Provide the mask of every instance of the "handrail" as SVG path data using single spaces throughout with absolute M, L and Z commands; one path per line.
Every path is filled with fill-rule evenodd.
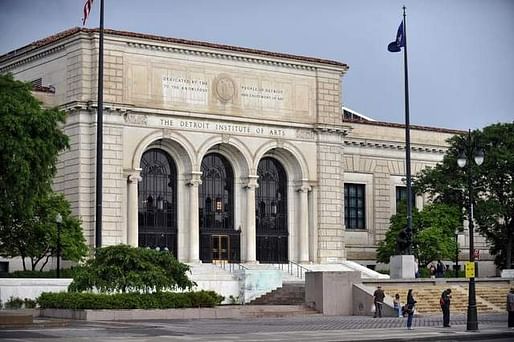
M 311 271 L 305 267 L 304 267 L 297 263 L 292 261 L 288 261 L 288 271 L 291 275 L 295 275 L 294 274 L 291 269 L 294 267 L 296 267 L 296 277 L 302 279 L 303 279 L 305 272 Z
M 247 270 L 249 269 L 239 263 L 232 263 L 228 262 L 225 260 L 216 260 L 216 261 L 212 263 L 214 264 L 226 271 L 228 270 L 230 273 L 234 273 L 236 269 L 236 265 L 238 266 L 238 270 Z
M 287 273 L 301 279 L 303 279 L 305 272 L 311 271 L 309 269 L 297 263 L 292 261 L 288 261 L 286 265 L 285 263 L 272 264 L 275 265 L 273 266 L 283 271 L 286 271 L 284 268 L 287 265 Z

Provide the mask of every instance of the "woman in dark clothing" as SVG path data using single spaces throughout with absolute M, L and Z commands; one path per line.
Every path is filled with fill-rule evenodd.
M 451 289 L 449 288 L 442 292 L 440 299 L 440 304 L 443 314 L 443 327 L 450 327 L 450 304 L 452 296 L 451 295 Z
M 407 320 L 407 328 L 412 331 L 412 324 L 415 307 L 416 301 L 413 296 L 413 290 L 409 288 L 408 292 L 407 297 L 406 309 L 408 317 Z
M 513 328 L 514 328 L 514 288 L 511 288 L 510 291 L 507 296 L 507 302 L 508 320 L 508 327 Z

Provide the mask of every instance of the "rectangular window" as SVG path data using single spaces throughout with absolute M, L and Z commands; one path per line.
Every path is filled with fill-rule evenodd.
M 344 205 L 345 223 L 346 229 L 366 229 L 365 220 L 365 184 L 344 184 Z
M 407 187 L 405 186 L 397 186 L 396 189 L 396 212 L 398 212 L 398 209 L 401 202 L 404 202 L 405 206 L 406 205 L 407 201 Z M 412 199 L 411 197 L 412 208 L 415 208 L 416 197 L 414 188 L 412 188 Z

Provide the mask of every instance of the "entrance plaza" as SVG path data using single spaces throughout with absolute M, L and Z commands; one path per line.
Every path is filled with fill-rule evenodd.
M 316 315 L 288 317 L 276 317 L 270 313 L 268 317 L 241 317 L 234 319 L 169 320 L 157 320 L 145 321 L 143 316 L 139 321 L 96 322 L 39 320 L 33 327 L 21 327 L 0 328 L 0 339 L 7 342 L 14 341 L 57 341 L 61 340 L 86 341 L 111 341 L 116 340 L 133 341 L 309 341 L 511 341 L 514 337 L 514 330 L 506 328 L 506 314 L 487 314 L 479 316 L 479 332 L 466 332 L 466 317 L 460 314 L 452 316 L 452 328 L 443 328 L 441 314 L 414 318 L 414 330 L 406 330 L 404 318 L 387 318 L 375 319 L 370 316 L 326 316 Z

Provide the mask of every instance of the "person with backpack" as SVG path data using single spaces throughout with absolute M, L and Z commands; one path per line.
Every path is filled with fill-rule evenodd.
M 440 299 L 440 304 L 443 314 L 443 327 L 450 327 L 450 311 L 451 293 L 451 289 L 449 288 L 442 292 Z

